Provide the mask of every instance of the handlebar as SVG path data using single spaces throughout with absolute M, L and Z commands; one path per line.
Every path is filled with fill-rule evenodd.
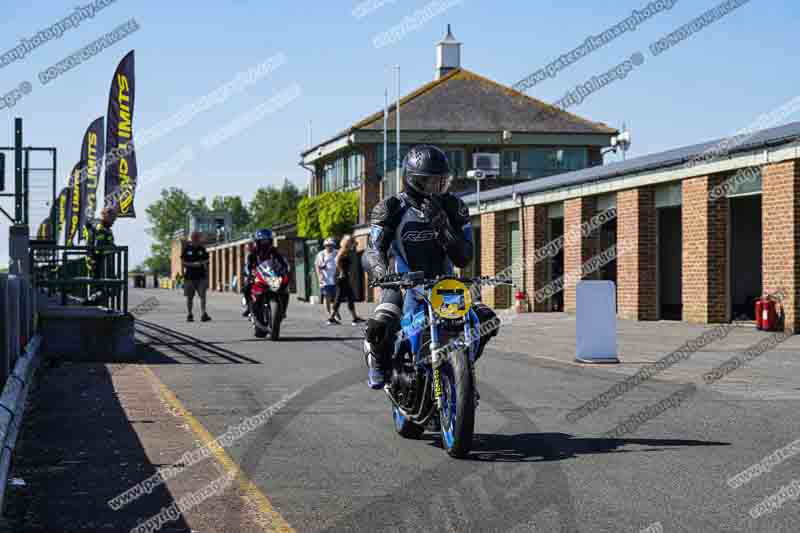
M 431 278 L 426 278 L 424 271 L 418 271 L 399 274 L 388 274 L 370 283 L 370 287 L 391 288 L 409 288 L 417 286 L 431 287 L 443 279 L 451 279 L 459 281 L 467 285 L 514 285 L 513 281 L 509 278 L 484 276 L 468 278 L 449 275 L 442 275 Z

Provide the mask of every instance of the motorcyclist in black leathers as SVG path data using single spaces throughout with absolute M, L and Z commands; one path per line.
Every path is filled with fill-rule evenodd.
M 446 192 L 451 178 L 449 164 L 445 153 L 432 145 L 418 145 L 410 149 L 403 162 L 403 172 L 406 190 L 379 203 L 373 210 L 368 245 L 363 257 L 364 266 L 373 281 L 389 273 L 424 271 L 426 278 L 452 273 L 453 265 L 463 269 L 472 259 L 474 253 L 470 219 L 467 206 L 457 197 Z M 384 386 L 394 347 L 394 341 L 403 312 L 403 294 L 397 289 L 382 289 L 380 302 L 368 322 L 365 332 L 365 353 L 368 369 L 368 385 L 375 390 Z M 482 324 L 495 316 L 494 311 L 479 302 L 474 307 Z M 481 339 L 481 351 L 492 334 Z
M 250 292 L 254 281 L 254 273 L 259 263 L 269 260 L 273 262 L 273 268 L 275 268 L 277 273 L 282 275 L 289 273 L 289 267 L 286 260 L 275 247 L 273 234 L 270 229 L 259 229 L 254 236 L 254 242 L 246 258 L 243 270 L 243 274 L 242 293 L 247 303 L 247 308 L 242 312 L 246 317 L 249 313 L 251 302 Z M 285 318 L 289 297 L 288 286 L 283 286 L 279 292 L 281 300 L 281 308 Z

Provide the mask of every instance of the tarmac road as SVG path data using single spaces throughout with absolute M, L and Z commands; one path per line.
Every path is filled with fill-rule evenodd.
M 161 305 L 140 319 L 136 329 L 144 360 L 158 379 L 191 414 L 185 430 L 217 435 L 272 406 L 267 420 L 224 450 L 251 483 L 259 508 L 274 519 L 268 528 L 301 531 L 415 531 L 708 532 L 797 532 L 800 517 L 797 501 L 790 499 L 771 514 L 755 519 L 748 514 L 751 508 L 800 476 L 800 457 L 790 458 L 741 487 L 731 489 L 726 480 L 800 437 L 800 400 L 761 400 L 716 392 L 698 385 L 698 392 L 679 406 L 666 411 L 620 439 L 602 436 L 624 418 L 675 393 L 681 384 L 655 378 L 577 422 L 566 422 L 565 413 L 614 385 L 622 376 L 597 367 L 585 368 L 489 349 L 479 363 L 478 381 L 481 394 L 474 449 L 468 460 L 451 460 L 439 446 L 438 437 L 427 433 L 422 440 L 405 440 L 394 432 L 388 400 L 383 393 L 366 388 L 360 328 L 347 325 L 325 327 L 322 307 L 292 302 L 278 342 L 254 339 L 250 324 L 240 317 L 236 294 L 211 294 L 209 308 L 213 322 L 185 323 L 185 307 L 178 291 L 144 290 L 131 292 L 131 306 L 155 295 Z M 226 531 L 249 530 L 254 515 L 233 504 L 224 508 Z

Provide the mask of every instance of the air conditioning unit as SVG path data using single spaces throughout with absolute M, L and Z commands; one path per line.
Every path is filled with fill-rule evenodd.
M 485 178 L 498 178 L 500 175 L 500 153 L 473 153 L 473 168 L 482 171 Z

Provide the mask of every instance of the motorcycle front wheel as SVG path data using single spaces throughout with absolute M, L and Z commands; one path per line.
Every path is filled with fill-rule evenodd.
M 269 332 L 265 328 L 268 326 L 269 310 L 268 306 L 265 306 L 263 300 L 259 299 L 253 304 L 252 313 L 252 317 L 254 332 L 254 336 L 257 338 L 265 338 Z
M 277 297 L 270 300 L 269 305 L 269 320 L 270 330 L 269 334 L 272 341 L 276 341 L 279 339 L 280 331 L 280 321 L 281 319 L 280 304 Z
M 471 450 L 474 431 L 475 412 L 474 395 L 474 386 L 466 352 L 460 351 L 451 356 L 448 361 L 442 363 L 440 370 L 443 400 L 440 416 L 442 446 L 451 457 L 464 458 Z

